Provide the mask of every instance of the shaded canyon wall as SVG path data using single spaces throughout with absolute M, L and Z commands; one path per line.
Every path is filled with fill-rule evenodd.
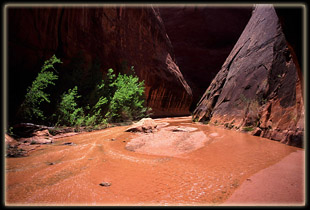
M 240 36 L 251 16 L 252 10 L 252 6 L 234 7 L 194 6 L 178 6 L 176 7 L 160 7 L 159 11 L 163 20 L 166 30 L 174 49 L 177 64 L 189 85 L 193 91 L 193 101 L 192 112 L 197 103 L 213 79 L 216 75 Z
M 9 116 L 11 120 L 22 101 L 28 87 L 37 75 L 44 61 L 54 54 L 63 61 L 62 65 L 57 66 L 60 75 L 66 75 L 62 85 L 72 89 L 72 81 L 76 79 L 82 83 L 85 79 L 90 78 L 90 82 L 97 77 L 103 78 L 109 68 L 113 68 L 117 72 L 128 73 L 131 66 L 135 66 L 135 71 L 141 80 L 145 80 L 147 105 L 152 108 L 155 116 L 161 115 L 172 116 L 189 114 L 189 110 L 192 100 L 192 91 L 184 79 L 175 61 L 172 45 L 166 33 L 165 28 L 159 15 L 158 9 L 151 7 L 142 7 L 138 8 L 128 7 L 58 7 L 18 8 L 10 7 L 8 11 L 8 43 L 9 103 Z
M 194 112 L 194 119 L 201 121 L 210 121 L 211 123 L 224 125 L 228 128 L 249 130 L 251 134 L 280 141 L 287 144 L 298 146 L 302 146 L 303 142 L 304 124 L 304 108 L 302 90 L 302 79 L 298 63 L 294 58 L 294 54 L 293 50 L 287 42 L 280 22 L 273 6 L 269 5 L 257 5 L 253 11 L 252 16 L 238 41 L 224 63 L 222 67 L 205 92 L 198 104 Z

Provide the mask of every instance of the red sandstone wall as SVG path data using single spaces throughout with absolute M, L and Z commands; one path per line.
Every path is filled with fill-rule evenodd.
M 110 67 L 117 71 L 129 72 L 130 66 L 134 66 L 137 74 L 141 80 L 145 80 L 147 101 L 155 115 L 181 115 L 188 114 L 192 99 L 192 92 L 185 80 L 174 60 L 173 49 L 157 10 L 151 7 L 144 8 L 102 7 L 91 8 L 87 7 L 56 7 L 52 8 L 8 8 L 9 70 L 10 75 L 9 82 L 9 101 L 12 113 L 18 108 L 27 88 L 35 77 L 43 62 L 55 53 L 63 62 L 62 70 L 77 56 L 81 56 L 85 61 L 83 68 L 87 71 L 94 62 L 98 60 L 103 76 Z
M 194 112 L 194 117 L 199 120 L 210 120 L 212 123 L 221 124 L 239 129 L 250 126 L 255 128 L 252 134 L 280 141 L 288 144 L 301 146 L 303 142 L 304 124 L 304 109 L 301 84 L 300 71 L 292 52 L 288 45 L 277 15 L 273 6 L 266 5 L 256 7 L 250 20 L 236 44 L 220 70 L 201 99 Z

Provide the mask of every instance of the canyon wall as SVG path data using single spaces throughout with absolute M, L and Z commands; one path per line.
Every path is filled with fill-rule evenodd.
M 224 125 L 225 127 L 249 131 L 251 134 L 271 139 L 280 141 L 287 144 L 298 146 L 303 146 L 304 120 L 304 109 L 302 89 L 302 76 L 297 59 L 294 59 L 295 55 L 293 49 L 287 42 L 276 12 L 273 6 L 269 5 L 257 5 L 252 13 L 252 16 L 242 34 L 224 63 L 222 67 L 205 92 L 198 104 L 194 112 L 193 118 L 199 121 L 210 121 L 211 123 Z
M 130 7 L 71 7 L 8 7 L 8 64 L 9 84 L 8 88 L 9 94 L 9 117 L 13 116 L 22 101 L 28 87 L 37 75 L 44 61 L 54 54 L 63 61 L 62 65 L 57 66 L 60 75 L 66 75 L 66 80 L 61 84 L 69 87 L 73 80 L 79 78 L 82 82 L 87 78 L 99 77 L 103 78 L 109 68 L 113 68 L 117 72 L 128 73 L 132 65 L 140 80 L 144 80 L 146 89 L 145 93 L 148 106 L 153 109 L 154 116 L 164 115 L 169 116 L 189 114 L 189 110 L 192 100 L 192 91 L 184 79 L 175 61 L 172 45 L 166 33 L 165 28 L 159 15 L 158 9 L 151 7 L 142 7 L 138 8 Z
M 222 7 L 208 6 L 178 6 L 176 7 L 160 7 L 159 11 L 164 23 L 166 30 L 174 49 L 176 61 L 184 77 L 193 91 L 193 110 L 212 80 L 216 75 L 240 36 L 251 16 L 252 6 L 235 7 L 221 6 Z

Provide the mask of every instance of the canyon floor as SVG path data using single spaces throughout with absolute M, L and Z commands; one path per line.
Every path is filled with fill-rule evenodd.
M 294 147 L 282 144 L 278 142 L 227 129 L 191 122 L 191 117 L 176 117 L 155 119 L 159 126 L 156 131 L 149 133 L 138 133 L 124 132 L 130 126 L 120 126 L 57 139 L 53 144 L 43 145 L 26 157 L 14 158 L 5 158 L 5 204 L 10 206 L 23 205 L 75 205 L 105 205 L 120 206 L 129 205 L 150 206 L 172 205 L 176 206 L 227 205 L 305 205 L 304 190 L 304 159 L 305 153 L 304 149 Z

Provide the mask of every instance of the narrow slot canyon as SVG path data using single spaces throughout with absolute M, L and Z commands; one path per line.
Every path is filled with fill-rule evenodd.
M 6 122 L 3 143 L 5 149 L 4 168 L 4 202 L 6 206 L 302 206 L 306 205 L 305 188 L 306 179 L 305 160 L 306 133 L 305 128 L 305 105 L 304 94 L 306 87 L 304 56 L 304 19 L 305 5 L 300 4 L 290 7 L 269 4 L 213 5 L 206 4 L 196 5 L 121 5 L 117 4 L 29 5 L 8 4 L 4 6 L 5 15 L 7 65 L 4 70 L 9 77 L 3 79 L 7 85 L 5 118 Z

